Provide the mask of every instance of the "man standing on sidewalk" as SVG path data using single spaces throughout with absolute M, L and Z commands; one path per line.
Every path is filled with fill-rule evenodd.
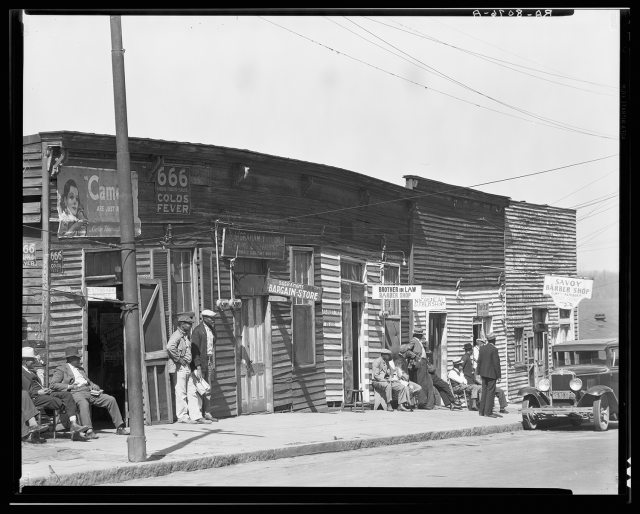
M 176 408 L 178 423 L 188 423 L 208 424 L 212 422 L 202 417 L 201 407 L 196 387 L 191 378 L 191 371 L 190 366 L 192 358 L 189 336 L 194 319 L 188 315 L 179 315 L 178 320 L 178 328 L 172 335 L 167 344 L 167 348 L 170 358 L 168 365 L 169 374 L 175 372 L 176 382 L 175 386 Z
M 493 333 L 489 333 L 486 337 L 487 343 L 480 348 L 477 365 L 477 372 L 482 378 L 482 387 L 481 398 L 479 402 L 479 415 L 482 416 L 496 418 L 503 417 L 499 414 L 493 413 L 493 405 L 496 392 L 496 380 L 501 378 L 501 371 L 499 355 L 495 343 L 496 338 Z
M 215 324 L 214 319 L 217 314 L 210 310 L 203 310 L 201 314 L 203 322 L 194 328 L 192 334 L 192 341 L 191 348 L 192 354 L 191 371 L 197 378 L 203 378 L 210 386 L 212 381 L 215 345 L 216 343 Z M 210 391 L 206 394 L 201 396 L 203 405 L 202 411 L 205 419 L 215 422 L 218 420 L 210 414 L 211 405 L 210 402 L 211 395 Z

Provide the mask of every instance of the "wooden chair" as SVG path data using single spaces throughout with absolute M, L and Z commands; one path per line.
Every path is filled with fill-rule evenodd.
M 374 388 L 374 406 L 373 410 L 376 411 L 380 405 L 381 406 L 382 406 L 384 410 L 387 410 L 387 403 L 385 398 L 380 395 L 378 391 Z
M 447 376 L 447 381 L 449 386 L 451 390 L 455 397 L 462 398 L 462 402 L 465 409 L 469 410 L 469 404 L 467 400 L 467 393 L 466 391 L 462 391 L 462 393 L 458 392 L 456 392 L 452 386 L 450 379 Z
M 350 408 L 351 412 L 358 412 L 358 408 L 361 412 L 365 413 L 362 397 L 363 389 L 347 389 L 347 392 L 351 393 L 351 402 L 342 402 L 341 409 L 339 410 L 343 411 L 346 407 Z
M 53 411 L 53 419 L 52 417 L 53 423 L 52 425 L 53 429 L 53 439 L 56 440 L 56 429 L 59 418 L 59 411 L 56 409 L 47 409 Z M 48 417 L 46 413 L 44 408 L 38 408 L 37 422 L 40 426 L 42 423 L 42 414 Z

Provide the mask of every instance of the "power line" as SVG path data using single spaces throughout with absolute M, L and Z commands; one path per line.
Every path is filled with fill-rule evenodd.
M 577 240 L 576 241 L 576 242 L 585 238 L 586 237 L 591 236 L 593 236 L 588 239 L 576 247 L 579 248 L 591 240 L 603 233 L 608 229 L 617 223 L 619 222 L 617 221 L 616 221 L 599 230 L 581 238 Z
M 578 204 L 567 208 L 576 210 L 582 208 L 588 207 L 600 203 L 605 202 L 613 198 L 618 196 L 618 189 L 616 192 L 612 193 L 593 199 L 582 204 Z
M 600 248 L 595 248 L 584 250 L 578 250 L 580 253 L 584 253 L 593 251 L 608 250 L 615 249 L 619 249 L 619 246 L 612 246 L 608 247 Z
M 456 29 L 433 18 L 430 18 L 434 21 L 451 29 L 461 33 L 467 36 L 482 42 L 488 45 L 510 54 L 543 67 L 560 73 L 564 73 L 559 71 L 542 64 L 509 51 L 480 39 L 470 35 L 458 29 Z M 565 74 L 561 75 L 572 80 L 578 80 L 592 84 L 614 89 L 618 89 L 617 87 L 599 83 L 586 81 L 579 79 L 573 78 Z M 394 21 L 390 19 L 392 22 L 400 24 Z
M 601 285 L 595 287 L 592 289 L 596 289 L 598 288 L 607 286 L 612 284 L 619 283 L 619 282 L 617 279 L 616 281 Z
M 556 201 L 549 205 L 553 205 L 570 196 L 596 182 L 614 173 L 620 169 L 618 167 L 617 169 L 612 171 L 590 183 L 582 187 L 563 197 Z
M 613 205 L 594 214 L 586 215 L 577 220 L 577 223 L 594 216 L 596 216 L 613 208 L 619 206 L 619 204 L 617 203 Z M 602 207 L 600 205 L 600 207 L 599 207 L 593 210 L 596 210 Z
M 574 79 L 524 66 L 513 63 L 475 52 L 447 43 L 431 36 L 429 36 L 415 29 L 410 28 L 411 32 L 397 28 L 366 16 L 362 16 L 364 18 L 396 30 L 407 33 L 414 36 L 441 44 L 491 63 L 513 71 L 519 73 L 541 80 L 567 87 L 605 96 L 616 98 L 618 96 L 566 84 L 541 77 L 512 68 L 506 65 L 508 64 L 547 74 L 556 76 L 571 80 L 577 80 L 581 82 L 588 82 L 578 79 Z M 506 64 L 501 64 L 493 61 L 498 61 Z M 399 23 L 400 26 L 405 26 Z
M 439 71 L 416 58 L 398 48 L 372 32 L 346 17 L 344 18 L 352 23 L 388 45 L 421 64 L 425 66 L 443 78 L 475 93 L 499 104 L 522 113 L 550 123 L 573 128 L 582 133 L 593 132 L 589 135 L 603 134 L 598 132 L 574 126 L 548 118 L 547 118 L 503 102 L 495 98 L 485 94 Z M 598 137 L 607 137 L 609 136 L 602 135 Z M 609 137 L 611 140 L 616 138 Z
M 572 129 L 552 124 L 539 122 L 513 115 L 471 102 L 427 86 L 388 71 L 345 53 L 336 50 L 330 47 L 271 21 L 259 16 L 257 17 L 261 19 L 289 32 L 321 46 L 331 51 L 344 56 L 387 74 L 423 88 L 480 108 L 518 119 L 520 119 L 528 122 L 561 130 L 589 135 L 595 137 L 617 140 L 618 138 L 609 137 Z M 529 114 L 531 117 L 536 115 Z

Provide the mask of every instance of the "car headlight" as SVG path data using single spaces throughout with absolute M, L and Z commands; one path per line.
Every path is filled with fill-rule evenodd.
M 539 381 L 538 388 L 539 389 L 542 391 L 548 391 L 550 388 L 550 383 L 549 379 L 545 378 L 544 378 Z
M 581 389 L 582 385 L 582 381 L 578 378 L 573 378 L 570 382 L 570 386 L 571 390 L 575 391 L 579 391 Z

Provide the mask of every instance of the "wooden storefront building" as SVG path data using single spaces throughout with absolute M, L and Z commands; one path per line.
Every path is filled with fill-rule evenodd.
M 130 138 L 129 145 L 137 228 L 136 252 L 143 352 L 145 413 L 148 424 L 173 420 L 171 380 L 166 371 L 166 342 L 180 313 L 192 313 L 199 324 L 202 309 L 216 310 L 215 371 L 212 382 L 212 414 L 217 417 L 276 411 L 324 411 L 350 398 L 349 389 L 363 389 L 364 401 L 372 404 L 371 364 L 384 346 L 393 350 L 410 338 L 413 327 L 424 327 L 441 377 L 445 376 L 466 343 L 490 331 L 495 333 L 511 398 L 525 372 L 515 362 L 515 329 L 534 330 L 526 314 L 551 303 L 548 296 L 525 304 L 509 303 L 509 294 L 541 286 L 518 268 L 536 250 L 519 241 L 534 241 L 545 215 L 553 217 L 574 260 L 555 267 L 551 259 L 537 272 L 575 273 L 575 212 L 512 202 L 507 198 L 407 175 L 404 187 L 338 168 L 220 146 Z M 122 299 L 121 265 L 117 227 L 116 141 L 114 136 L 62 131 L 23 137 L 23 246 L 34 254 L 23 268 L 23 344 L 33 345 L 42 357 L 49 375 L 65 359 L 65 346 L 79 347 L 88 375 L 118 400 L 126 412 L 123 326 L 117 301 Z M 373 285 L 409 284 L 422 286 L 422 301 L 373 299 Z M 286 283 L 303 284 L 307 291 L 321 292 L 317 298 L 292 296 Z M 97 210 L 86 226 L 75 224 L 83 208 Z M 65 208 L 79 209 L 72 196 L 84 197 L 90 201 L 70 217 Z M 538 245 L 554 237 L 556 228 L 549 230 Z M 555 315 L 549 307 L 551 325 Z

